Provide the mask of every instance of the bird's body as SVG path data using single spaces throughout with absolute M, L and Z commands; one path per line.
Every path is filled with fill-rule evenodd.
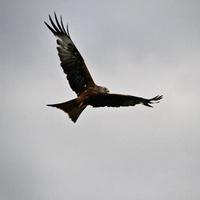
M 157 96 L 153 98 L 149 99 L 127 95 L 115 94 L 109 93 L 109 91 L 106 87 L 98 86 L 94 81 L 88 70 L 82 57 L 73 42 L 71 38 L 67 26 L 67 31 L 65 30 L 61 17 L 60 19 L 60 24 L 55 13 L 55 17 L 56 25 L 49 14 L 49 17 L 52 27 L 45 22 L 47 26 L 51 31 L 58 39 L 57 40 L 58 47 L 57 48 L 61 63 L 61 66 L 69 82 L 69 84 L 73 91 L 77 93 L 77 98 L 71 100 L 63 103 L 55 104 L 51 104 L 47 106 L 55 107 L 60 109 L 67 113 L 74 123 L 76 122 L 82 111 L 89 105 L 95 107 L 106 107 L 104 106 L 112 107 L 129 106 L 133 106 L 137 104 L 142 104 L 146 106 L 152 107 L 151 104 L 154 103 L 158 103 L 162 96 Z

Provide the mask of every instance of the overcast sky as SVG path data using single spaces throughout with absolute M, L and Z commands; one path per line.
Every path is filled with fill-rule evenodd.
M 131 200 L 200 200 L 200 170 L 200 137 L 199 129 L 200 105 L 199 79 L 200 69 L 200 1 L 196 0 L 66 0 L 39 1 L 21 0 L 16 1 L 6 0 L 0 0 L 0 7 L 0 118 L 0 199 L 5 200 Z M 49 103 L 56 103 L 72 99 L 76 96 L 71 90 L 59 65 L 59 59 L 57 55 L 55 38 L 45 26 L 43 20 L 48 21 L 48 14 L 53 14 L 54 10 L 63 17 L 64 22 L 69 24 L 70 32 L 74 42 L 84 58 L 87 65 L 97 84 L 104 85 L 114 92 L 135 95 L 149 98 L 159 94 L 164 95 L 164 99 L 152 109 L 141 105 L 127 108 L 95 108 L 88 107 L 82 114 L 75 125 L 65 113 L 45 105 Z

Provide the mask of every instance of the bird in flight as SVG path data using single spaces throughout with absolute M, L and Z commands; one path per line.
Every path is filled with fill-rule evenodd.
M 46 25 L 50 30 L 57 38 L 57 49 L 59 57 L 61 62 L 60 64 L 65 74 L 71 88 L 76 94 L 77 98 L 62 103 L 54 104 L 50 104 L 46 106 L 55 107 L 62 110 L 67 113 L 73 122 L 75 123 L 82 112 L 88 105 L 95 107 L 106 107 L 134 106 L 137 104 L 142 104 L 146 106 L 152 107 L 152 103 L 158 103 L 162 99 L 162 95 L 158 95 L 154 97 L 149 99 L 128 95 L 110 93 L 108 89 L 105 87 L 100 86 L 95 83 L 85 63 L 83 58 L 76 47 L 71 38 L 69 33 L 68 26 L 67 26 L 66 30 L 63 24 L 62 16 L 59 23 L 59 20 L 54 12 L 54 22 L 49 14 L 49 18 L 51 25 L 45 22 Z

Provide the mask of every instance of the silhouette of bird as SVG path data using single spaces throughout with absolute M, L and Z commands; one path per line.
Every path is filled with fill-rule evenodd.
M 154 97 L 149 99 L 128 95 L 110 93 L 108 89 L 105 87 L 100 86 L 95 83 L 88 69 L 87 68 L 83 58 L 74 44 L 69 33 L 68 24 L 66 30 L 63 24 L 62 16 L 59 23 L 59 20 L 54 12 L 54 22 L 49 14 L 49 18 L 51 26 L 45 22 L 46 25 L 50 30 L 57 38 L 57 49 L 61 64 L 60 64 L 65 74 L 71 88 L 77 95 L 77 98 L 62 103 L 54 104 L 50 104 L 46 106 L 56 107 L 60 109 L 67 113 L 73 122 L 76 122 L 78 118 L 84 109 L 89 105 L 95 107 L 106 107 L 134 106 L 137 104 L 142 104 L 146 106 L 152 107 L 152 103 L 158 103 L 162 99 L 162 95 L 158 95 Z

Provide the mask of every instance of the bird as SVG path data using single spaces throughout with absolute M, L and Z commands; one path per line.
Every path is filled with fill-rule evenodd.
M 46 105 L 60 109 L 69 115 L 69 118 L 75 123 L 84 109 L 88 106 L 97 107 L 113 107 L 130 106 L 134 106 L 137 104 L 142 104 L 145 106 L 152 107 L 152 104 L 157 103 L 164 97 L 162 95 L 158 95 L 154 97 L 149 99 L 135 96 L 120 94 L 111 93 L 106 87 L 97 85 L 93 79 L 87 67 L 83 58 L 79 52 L 71 38 L 69 33 L 68 24 L 65 29 L 61 15 L 59 21 L 55 12 L 54 13 L 54 21 L 50 14 L 49 17 L 50 26 L 45 20 L 44 23 L 57 39 L 57 47 L 58 55 L 60 59 L 60 64 L 72 90 L 76 93 L 77 97 L 71 100 L 65 102 L 54 104 L 48 104 Z

